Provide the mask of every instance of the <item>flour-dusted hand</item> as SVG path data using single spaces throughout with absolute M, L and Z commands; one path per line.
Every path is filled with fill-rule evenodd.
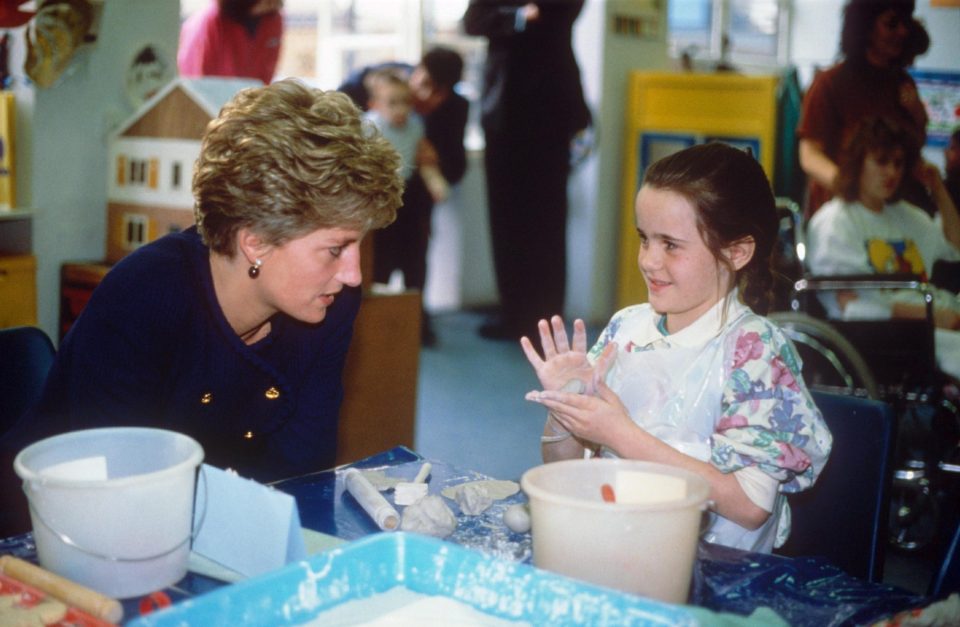
M 561 316 L 553 316 L 549 323 L 545 320 L 539 320 L 538 327 L 543 355 L 539 354 L 529 338 L 525 336 L 520 339 L 521 346 L 528 360 L 533 367 L 544 390 L 559 390 L 575 379 L 581 381 L 583 389 L 590 390 L 595 370 L 586 357 L 587 346 L 585 324 L 581 319 L 575 320 L 573 326 L 573 339 L 571 345 Z
M 549 409 L 552 418 L 560 426 L 581 440 L 605 445 L 615 450 L 617 442 L 623 440 L 625 431 L 636 429 L 627 409 L 621 401 L 618 395 L 605 384 L 604 380 L 609 369 L 615 361 L 617 345 L 611 342 L 602 352 L 595 365 L 589 392 L 584 394 L 561 390 L 532 391 L 525 396 L 527 400 L 540 403 Z

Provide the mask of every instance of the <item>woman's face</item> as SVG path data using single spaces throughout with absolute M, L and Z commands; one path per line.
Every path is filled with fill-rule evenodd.
M 639 267 L 648 288 L 649 301 L 654 310 L 661 314 L 667 314 L 668 331 L 674 333 L 688 326 L 705 313 L 728 292 L 732 277 L 726 266 L 718 262 L 704 242 L 697 227 L 696 210 L 690 201 L 676 192 L 644 186 L 639 193 L 635 208 L 637 229 L 640 237 Z
M 262 261 L 261 274 L 257 281 L 263 298 L 270 309 L 284 313 L 295 319 L 309 323 L 318 323 L 324 319 L 328 308 L 332 305 L 338 293 L 346 286 L 354 287 L 361 284 L 360 253 L 360 242 L 364 233 L 358 230 L 335 228 L 316 230 L 306 235 L 268 249 L 261 257 Z
M 423 65 L 417 65 L 413 70 L 409 79 L 409 84 L 413 101 L 414 108 L 421 114 L 427 114 L 435 107 L 431 105 L 436 99 L 437 88 L 431 77 L 426 69 Z
M 859 185 L 861 202 L 869 208 L 880 210 L 883 206 L 895 193 L 899 187 L 904 173 L 904 156 L 902 148 L 890 151 L 878 152 L 869 152 L 864 159 Z
M 889 9 L 879 15 L 874 22 L 869 39 L 867 53 L 869 59 L 878 65 L 885 66 L 895 63 L 901 59 L 909 33 L 908 16 L 893 9 Z

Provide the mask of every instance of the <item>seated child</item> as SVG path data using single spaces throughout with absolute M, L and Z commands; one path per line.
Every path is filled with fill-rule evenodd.
M 559 316 L 538 322 L 543 357 L 525 336 L 520 343 L 544 390 L 527 393 L 527 399 L 543 404 L 549 411 L 541 440 L 544 461 L 602 455 L 655 462 L 681 467 L 701 475 L 710 484 L 711 513 L 705 540 L 747 550 L 768 552 L 785 541 L 791 526 L 786 494 L 810 488 L 826 462 L 833 440 L 801 377 L 801 363 L 791 342 L 763 314 L 767 309 L 772 282 L 770 259 L 779 229 L 772 189 L 760 165 L 749 154 L 725 144 L 714 143 L 692 147 L 661 159 L 648 168 L 634 208 L 640 244 L 638 263 L 649 292 L 649 303 L 630 306 L 616 313 L 588 353 L 584 322 L 576 320 L 571 344 Z M 570 379 L 577 379 L 583 393 L 570 393 Z
M 960 259 L 960 217 L 936 167 L 923 163 L 917 171 L 936 202 L 938 215 L 936 219 L 901 198 L 905 173 L 912 172 L 920 157 L 919 149 L 907 133 L 889 119 L 866 118 L 853 134 L 840 155 L 836 195 L 815 214 L 807 228 L 808 266 L 814 275 L 907 273 L 928 277 L 936 260 L 955 261 Z M 860 290 L 847 292 L 827 292 L 820 297 L 831 318 L 849 319 L 925 318 L 926 308 L 920 293 L 913 290 Z M 960 297 L 946 290 L 934 290 L 936 356 L 939 368 L 953 378 L 960 378 Z

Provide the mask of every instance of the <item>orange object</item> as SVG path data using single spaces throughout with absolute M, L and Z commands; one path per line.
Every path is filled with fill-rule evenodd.
M 603 484 L 601 487 L 601 493 L 602 497 L 605 502 L 614 503 L 615 501 L 615 494 L 613 489 L 610 484 Z
M 170 598 L 164 591 L 157 591 L 141 598 L 139 605 L 139 611 L 141 615 L 146 615 L 154 611 L 168 607 L 173 603 Z

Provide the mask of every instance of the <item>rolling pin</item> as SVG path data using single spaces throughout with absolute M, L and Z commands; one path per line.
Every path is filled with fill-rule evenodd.
M 375 487 L 356 468 L 350 468 L 344 472 L 344 483 L 346 488 L 382 531 L 391 531 L 396 530 L 400 522 L 400 517 L 396 510 L 387 502 Z
M 33 587 L 68 605 L 100 619 L 113 623 L 119 623 L 124 615 L 122 605 L 116 600 L 53 573 L 31 563 L 9 555 L 0 556 L 0 573 Z

